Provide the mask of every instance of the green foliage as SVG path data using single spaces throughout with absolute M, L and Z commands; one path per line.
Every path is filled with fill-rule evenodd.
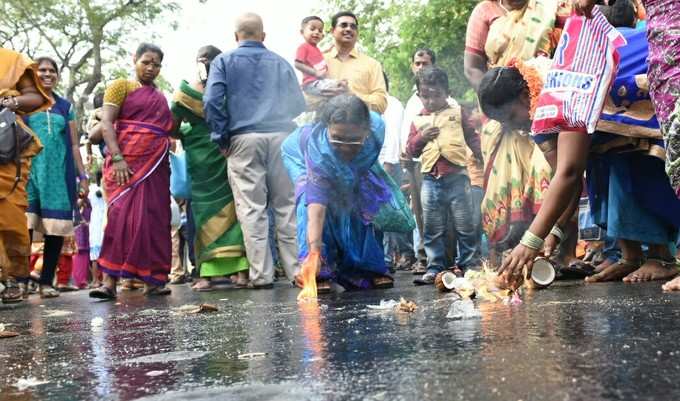
M 134 32 L 151 24 L 168 13 L 180 9 L 176 1 L 164 0 L 8 0 L 1 0 L 0 5 L 0 46 L 12 48 L 25 53 L 34 58 L 43 55 L 54 57 L 60 66 L 61 79 L 59 91 L 70 101 L 76 105 L 77 114 L 82 117 L 83 105 L 89 95 L 93 93 L 104 77 L 103 69 L 108 65 L 119 66 L 122 58 L 130 55 L 132 45 L 125 40 Z
M 390 80 L 390 93 L 405 101 L 412 94 L 414 82 L 410 66 L 412 53 L 419 47 L 428 47 L 435 51 L 437 58 L 437 65 L 446 70 L 449 76 L 452 97 L 471 99 L 471 89 L 463 73 L 463 56 L 467 23 L 470 13 L 479 0 L 430 0 L 424 1 L 402 0 L 331 0 L 329 5 L 321 12 L 329 16 L 340 10 L 351 10 L 358 16 L 360 24 L 360 46 L 369 54 L 381 62 Z

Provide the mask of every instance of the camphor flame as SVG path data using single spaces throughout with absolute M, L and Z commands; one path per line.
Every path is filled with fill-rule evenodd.
M 317 298 L 317 292 L 316 277 L 321 261 L 321 257 L 319 252 L 310 252 L 301 267 L 301 270 L 299 275 L 302 286 L 303 287 L 297 298 L 298 302 L 312 300 Z

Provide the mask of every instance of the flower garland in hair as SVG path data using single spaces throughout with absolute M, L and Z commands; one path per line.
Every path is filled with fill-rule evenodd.
M 529 92 L 530 103 L 529 116 L 532 121 L 538 104 L 538 99 L 543 87 L 544 83 L 537 69 L 529 65 L 518 59 L 512 59 L 508 64 L 509 67 L 517 68 L 527 84 Z

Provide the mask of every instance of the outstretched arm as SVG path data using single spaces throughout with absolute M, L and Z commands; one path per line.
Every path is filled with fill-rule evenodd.
M 307 237 L 309 253 L 316 252 L 321 253 L 323 242 L 323 228 L 325 220 L 326 206 L 321 204 L 315 204 L 313 203 L 308 205 L 307 210 L 308 217 L 307 230 Z
M 526 267 L 530 273 L 534 260 L 542 250 L 543 241 L 560 217 L 565 213 L 572 203 L 574 193 L 580 186 L 587 160 L 588 149 L 590 144 L 590 136 L 576 132 L 563 132 L 558 135 L 557 158 L 557 167 L 543 203 L 537 215 L 522 241 L 503 262 L 500 272 L 504 280 L 510 287 L 515 288 L 521 286 L 523 269 Z M 536 240 L 525 240 L 526 236 Z

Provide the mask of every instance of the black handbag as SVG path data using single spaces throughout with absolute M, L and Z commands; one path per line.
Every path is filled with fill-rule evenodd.
M 16 189 L 21 179 L 21 154 L 29 145 L 33 139 L 32 135 L 21 127 L 17 122 L 17 116 L 12 110 L 5 108 L 0 110 L 0 165 L 2 165 L 14 162 L 16 166 L 16 172 L 13 186 L 9 193 L 0 197 L 0 199 L 4 199 L 11 195 Z

